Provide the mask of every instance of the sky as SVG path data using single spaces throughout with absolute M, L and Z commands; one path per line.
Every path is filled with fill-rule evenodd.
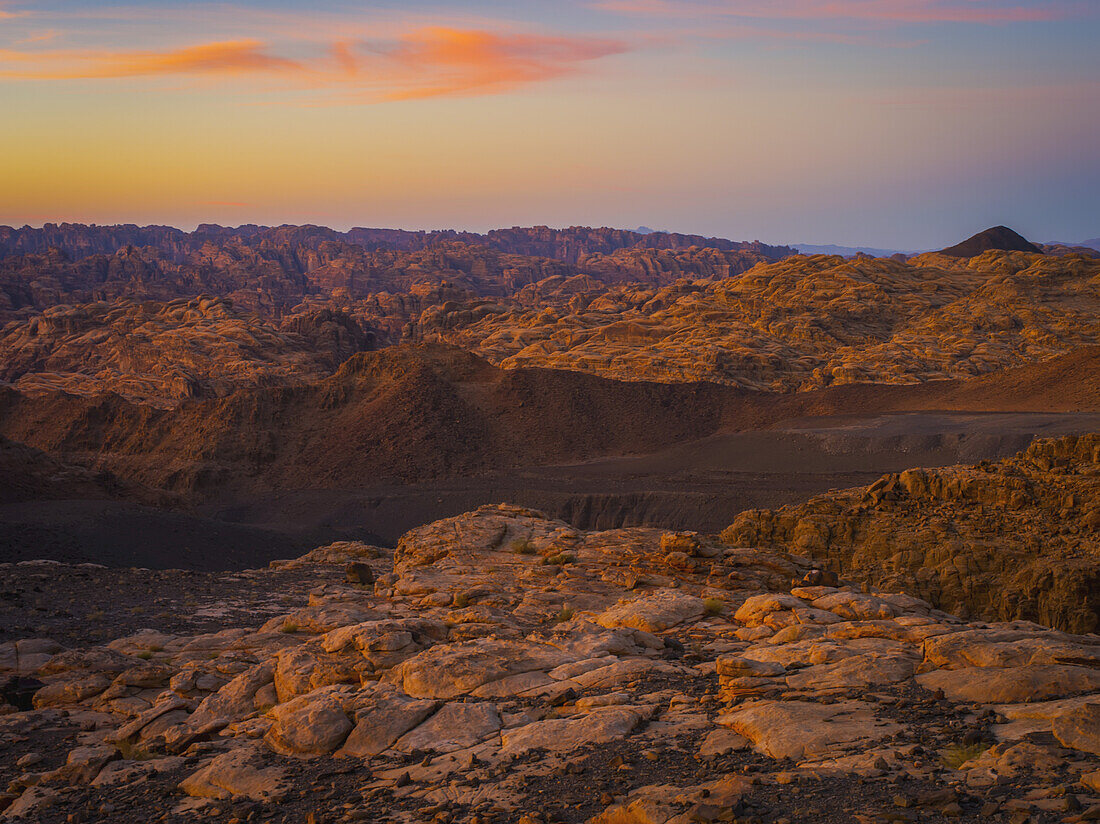
M 749 240 L 866 245 L 907 250 L 944 247 L 991 225 L 1005 224 L 1036 241 L 1077 241 L 1100 235 L 1100 0 L 547 0 L 403 2 L 259 2 L 211 3 L 0 0 L 0 223 L 40 225 L 45 222 L 156 223 L 191 228 L 200 222 L 485 229 L 517 225 L 649 227 Z

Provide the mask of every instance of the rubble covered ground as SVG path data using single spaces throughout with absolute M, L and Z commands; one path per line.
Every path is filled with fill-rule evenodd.
M 1030 622 L 967 622 L 918 598 L 851 584 L 798 555 L 719 542 L 694 533 L 637 528 L 585 533 L 531 510 L 500 504 L 411 530 L 393 552 L 359 543 L 337 543 L 262 570 L 220 575 L 37 563 L 4 566 L 5 643 L 0 644 L 0 806 L 5 820 L 29 822 L 274 821 L 301 822 L 588 822 L 604 824 L 713 822 L 1067 822 L 1100 820 L 1100 636 L 1069 634 Z M 80 615 L 75 603 L 92 604 L 102 616 Z

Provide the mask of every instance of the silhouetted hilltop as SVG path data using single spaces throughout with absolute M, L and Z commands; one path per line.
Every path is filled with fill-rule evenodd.
M 1028 252 L 1043 254 L 1042 250 L 1011 229 L 1003 226 L 997 226 L 976 234 L 959 244 L 942 250 L 941 254 L 954 257 L 974 257 L 986 251 L 993 250 Z

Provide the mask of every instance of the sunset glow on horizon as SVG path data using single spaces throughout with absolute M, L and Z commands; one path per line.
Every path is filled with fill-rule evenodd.
M 574 2 L 300 3 L 38 2 L 0 1 L 0 97 L 6 117 L 0 143 L 0 224 L 63 222 L 194 224 L 198 222 L 481 229 L 521 224 L 638 226 L 777 242 L 844 243 L 911 249 L 939 247 L 990 225 L 1009 224 L 1032 239 L 1074 241 L 1100 235 L 1100 49 L 1100 3 L 1053 0 L 580 0 Z

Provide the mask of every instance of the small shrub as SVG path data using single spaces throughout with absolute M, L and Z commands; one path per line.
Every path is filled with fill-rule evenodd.
M 155 758 L 153 754 L 130 739 L 122 739 L 114 744 L 123 759 L 135 761 L 146 761 Z
M 299 627 L 296 623 L 290 622 L 286 622 L 278 631 L 289 634 L 295 633 L 299 631 Z
M 456 608 L 462 609 L 470 605 L 470 599 L 468 594 L 463 592 L 454 594 L 452 604 Z
M 720 615 L 725 607 L 725 602 L 720 599 L 711 597 L 704 600 L 703 604 L 707 615 L 712 616 Z
M 143 660 L 148 660 L 152 658 L 153 654 L 151 651 L 142 651 L 136 654 L 136 657 Z
M 571 553 L 564 552 L 544 558 L 542 562 L 545 565 L 550 565 L 561 566 L 575 562 L 575 556 Z
M 147 648 L 152 652 L 159 652 L 164 650 L 163 645 L 151 645 Z
M 573 618 L 575 611 L 570 605 L 564 605 L 555 618 L 555 623 L 560 623 L 568 621 Z
M 511 546 L 513 553 L 521 555 L 532 555 L 536 553 L 536 550 L 532 542 L 529 538 L 524 538 L 512 541 Z
M 982 752 L 989 748 L 989 744 L 981 743 L 969 745 L 955 745 L 942 750 L 940 754 L 942 763 L 949 768 L 958 770 L 963 764 L 969 761 L 980 756 Z
M 105 612 L 101 609 L 97 608 L 87 614 L 86 619 L 90 621 L 97 621 L 103 619 L 105 616 Z

